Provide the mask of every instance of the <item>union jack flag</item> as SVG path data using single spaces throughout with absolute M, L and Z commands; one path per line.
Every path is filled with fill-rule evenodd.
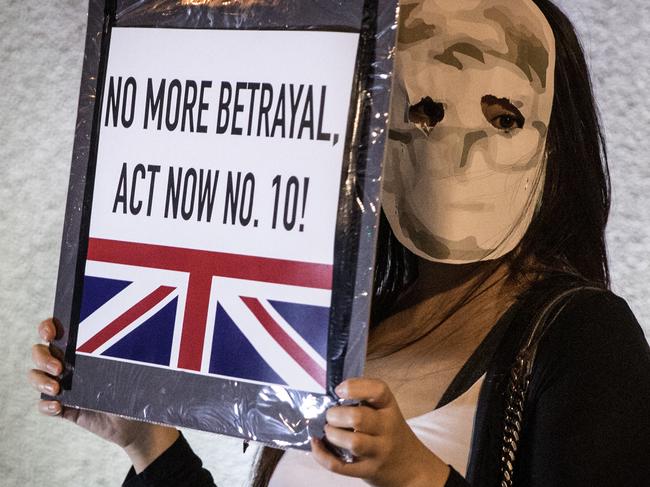
M 77 353 L 113 360 L 119 360 L 246 381 L 284 385 L 293 389 L 321 393 L 325 392 L 327 344 L 333 266 L 91 238 L 89 243 L 77 340 Z

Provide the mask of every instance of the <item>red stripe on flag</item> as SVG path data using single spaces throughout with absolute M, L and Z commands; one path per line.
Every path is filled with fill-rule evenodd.
M 87 260 L 113 263 L 193 273 L 197 272 L 218 276 L 266 282 L 331 290 L 333 269 L 331 265 L 309 263 L 197 250 L 92 238 L 89 242 Z
M 88 353 L 92 353 L 148 311 L 155 306 L 176 289 L 172 287 L 161 286 L 154 291 L 125 312 L 83 344 L 77 348 L 77 352 Z
M 248 297 L 241 297 L 242 300 L 267 331 L 296 362 L 320 385 L 324 388 L 326 387 L 326 371 L 305 352 L 276 322 L 257 299 Z
M 208 310 L 209 305 L 212 276 L 204 273 L 191 273 L 189 279 L 187 296 L 186 300 L 179 354 L 178 367 L 184 369 L 196 371 L 200 371 L 201 367 Z

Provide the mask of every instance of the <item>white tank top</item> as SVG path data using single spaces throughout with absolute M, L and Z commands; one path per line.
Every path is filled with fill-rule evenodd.
M 485 378 L 485 374 L 466 392 L 451 402 L 440 408 L 407 420 L 407 422 L 417 436 L 425 445 L 445 462 L 465 476 L 470 452 L 474 422 L 480 390 Z M 313 460 L 310 453 L 294 450 L 288 450 L 280 461 L 269 483 L 269 487 L 302 487 L 306 485 L 310 487 L 363 487 L 368 485 L 362 480 L 343 476 L 327 471 Z

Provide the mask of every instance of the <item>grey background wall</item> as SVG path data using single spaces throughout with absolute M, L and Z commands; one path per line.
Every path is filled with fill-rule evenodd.
M 3 332 L 0 338 L 0 485 L 118 486 L 130 465 L 121 451 L 60 420 L 40 417 L 35 411 L 37 396 L 26 384 L 30 347 L 36 340 L 36 324 L 52 310 L 72 145 L 85 30 L 86 0 L 63 0 L 40 2 L 33 0 L 0 0 L 0 217 L 0 328 Z M 609 140 L 614 202 L 608 237 L 615 291 L 626 298 L 650 337 L 650 300 L 647 281 L 650 276 L 650 101 L 650 3 L 645 0 L 614 2 L 607 0 L 558 0 L 578 26 L 591 64 L 598 100 Z M 244 486 L 255 448 L 242 456 L 240 441 L 188 432 L 191 443 L 205 460 L 220 486 Z

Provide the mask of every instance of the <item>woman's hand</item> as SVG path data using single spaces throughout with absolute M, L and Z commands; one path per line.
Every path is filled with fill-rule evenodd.
M 40 400 L 38 406 L 39 411 L 44 415 L 53 416 L 60 416 L 78 425 L 103 439 L 116 444 L 124 449 L 129 456 L 137 472 L 144 470 L 147 466 L 175 442 L 179 435 L 176 429 L 129 420 L 105 413 L 62 407 L 61 402 Z M 63 371 L 63 363 L 52 355 L 49 344 L 56 336 L 56 328 L 53 320 L 49 319 L 42 322 L 38 328 L 39 335 L 47 344 L 37 344 L 32 347 L 32 360 L 35 368 L 29 371 L 28 377 L 29 381 L 36 390 L 51 396 L 59 395 L 60 389 L 58 378 Z
M 362 401 L 364 405 L 348 407 L 341 406 L 333 407 L 327 411 L 325 433 L 330 443 L 350 451 L 355 458 L 354 463 L 346 463 L 329 452 L 320 440 L 312 440 L 312 453 L 317 462 L 332 472 L 348 476 L 362 478 L 371 485 L 379 487 L 443 487 L 449 475 L 449 467 L 418 439 L 406 422 L 391 391 L 385 383 L 379 380 L 358 378 L 345 381 L 336 388 L 336 392 L 342 399 Z

